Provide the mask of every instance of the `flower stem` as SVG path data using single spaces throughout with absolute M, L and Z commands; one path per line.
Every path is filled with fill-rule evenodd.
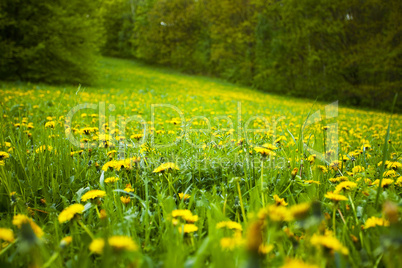
M 265 206 L 264 194 L 263 187 L 263 163 L 264 162 L 262 159 L 261 164 L 261 188 L 262 204 L 264 208 Z
M 49 259 L 42 267 L 43 268 L 49 267 L 57 258 L 59 256 L 59 252 L 55 252 Z
M 333 206 L 333 214 L 332 218 L 333 222 L 333 226 L 334 236 L 336 236 L 336 209 L 337 205 L 335 203 Z
M 239 197 L 241 208 L 244 222 L 247 223 L 247 220 L 245 212 L 243 203 L 242 198 L 242 196 L 239 182 L 237 180 L 237 184 Z
M 81 220 L 78 220 L 78 223 L 91 238 L 93 240 L 95 239 L 94 235 L 92 233 L 84 223 L 83 224 Z
M 95 207 L 97 214 L 98 218 L 100 218 L 100 213 L 98 208 L 96 204 Z
M 354 215 L 356 226 L 357 228 L 358 224 L 358 220 L 356 211 L 354 203 L 352 198 L 351 197 L 350 192 L 348 195 L 349 200 L 351 204 Z M 362 248 L 364 248 L 363 234 L 361 230 L 359 231 L 359 235 L 361 243 Z
M 0 256 L 6 252 L 10 247 L 18 241 L 18 239 L 15 239 L 14 241 L 9 244 L 0 251 Z

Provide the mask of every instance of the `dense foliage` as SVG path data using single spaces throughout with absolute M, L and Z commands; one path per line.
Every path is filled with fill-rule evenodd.
M 141 1 L 109 0 L 103 13 L 105 26 L 108 30 L 105 52 L 110 55 L 132 56 L 154 63 L 172 66 L 186 72 L 208 74 L 257 88 L 269 92 L 330 100 L 339 99 L 345 104 L 382 108 L 388 108 L 396 92 L 401 92 L 402 54 L 401 36 L 402 32 L 402 1 L 356 0 L 327 1 L 311 0 L 224 0 L 220 1 L 206 0 L 145 0 Z M 112 16 L 109 10 L 117 11 Z M 402 107 L 401 97 L 398 106 Z
M 27 1 L 17 0 L 1 0 L 0 5 L 0 79 L 17 80 L 44 81 L 48 82 L 87 83 L 93 80 L 96 62 L 96 53 L 99 46 L 102 29 L 99 18 L 99 12 L 98 7 L 101 1 L 67 1 L 59 0 L 53 1 L 31 0 Z

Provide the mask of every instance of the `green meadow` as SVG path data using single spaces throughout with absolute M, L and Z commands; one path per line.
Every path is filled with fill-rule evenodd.
M 0 266 L 5 267 L 301 267 L 398 267 L 401 262 L 401 214 L 402 172 L 401 115 L 339 106 L 335 99 L 327 103 L 268 94 L 213 78 L 187 75 L 129 60 L 102 57 L 97 68 L 98 80 L 91 86 L 52 85 L 22 82 L 0 82 L 1 115 L 0 120 Z

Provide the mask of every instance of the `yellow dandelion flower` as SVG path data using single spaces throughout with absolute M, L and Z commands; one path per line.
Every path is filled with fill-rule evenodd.
M 19 228 L 20 228 L 23 223 L 28 223 L 30 219 L 29 218 L 28 216 L 22 214 L 18 214 L 14 216 L 12 223 Z
M 334 193 L 338 194 L 339 193 L 343 190 L 348 191 L 346 190 L 351 190 L 357 187 L 357 184 L 354 182 L 348 181 L 344 181 L 342 182 L 335 187 L 335 189 Z
M 275 146 L 271 144 L 265 143 L 267 144 L 263 144 L 262 147 L 267 149 L 270 150 L 275 150 L 279 149 Z
M 362 152 L 364 150 L 367 150 L 371 148 L 371 145 L 368 143 L 366 143 L 362 145 L 361 148 Z
M 262 147 L 255 147 L 254 150 L 262 156 L 264 157 L 271 156 L 275 156 L 276 154 L 276 153 L 269 149 Z
M 126 185 L 126 187 L 124 189 L 124 191 L 130 193 L 130 192 L 134 192 L 134 190 L 131 186 L 131 184 L 130 184 Z
M 182 226 L 178 227 L 180 233 L 192 233 L 198 231 L 198 227 L 196 225 L 192 224 L 184 224 L 184 226 Z
M 277 143 L 281 144 L 283 140 L 284 141 L 287 141 L 287 138 L 285 136 L 281 136 L 275 140 L 275 143 Z
M 10 198 L 12 202 L 16 202 L 18 200 L 17 193 L 14 191 L 10 193 Z
M 63 238 L 60 242 L 60 247 L 64 248 L 65 247 L 69 245 L 72 241 L 72 236 L 67 236 Z
M 140 139 L 145 135 L 141 134 L 134 134 L 129 137 L 132 139 L 136 139 L 139 140 Z
M 358 165 L 356 166 L 352 169 L 353 174 L 355 174 L 360 173 L 365 171 L 365 168 L 361 166 Z
M 233 230 L 241 231 L 243 230 L 241 224 L 233 221 L 223 221 L 216 224 L 216 228 L 219 229 L 225 228 Z
M 110 161 L 104 164 L 102 168 L 102 170 L 106 172 L 107 171 L 110 169 L 114 169 L 117 163 L 117 161 L 115 160 L 111 160 L 113 161 Z
M 102 221 L 103 220 L 107 218 L 107 213 L 105 209 L 101 209 L 99 212 L 99 217 Z
M 7 152 L 1 151 L 0 152 L 0 160 L 4 160 L 8 158 L 9 158 L 9 154 Z
M 94 128 L 88 127 L 86 128 L 84 128 L 79 131 L 80 133 L 86 135 L 90 135 L 90 134 L 95 132 L 96 130 Z
M 392 169 L 387 171 L 386 171 L 383 173 L 383 177 L 387 178 L 392 177 L 396 177 L 397 175 L 396 171 Z
M 393 184 L 394 182 L 394 180 L 392 179 L 387 178 L 383 178 L 382 183 L 381 187 L 382 186 L 384 188 L 385 188 Z M 372 184 L 372 185 L 376 185 L 378 186 L 380 182 L 379 178 L 378 180 L 377 178 Z
M 118 181 L 120 179 L 117 177 L 110 177 L 106 178 L 104 182 L 107 183 L 113 183 Z
M 81 197 L 81 201 L 83 202 L 87 202 L 85 201 L 95 199 L 97 198 L 101 198 L 106 196 L 106 192 L 102 190 L 91 190 L 87 192 Z
M 56 123 L 54 121 L 50 121 L 45 124 L 45 128 L 55 128 Z
M 294 205 L 290 207 L 290 212 L 293 217 L 293 218 L 297 219 L 301 219 L 305 217 L 308 213 L 309 212 L 311 207 L 311 203 L 307 202 L 303 203 L 302 203 Z
M 269 217 L 270 220 L 278 222 L 285 221 L 291 221 L 294 219 L 290 211 L 290 210 L 283 206 L 280 206 L 272 205 L 265 208 L 263 208 L 259 211 L 258 216 L 260 219 L 264 219 L 268 217 Z
M 27 224 L 29 224 L 37 237 L 40 238 L 44 235 L 44 232 L 42 230 L 32 219 L 25 215 L 21 214 L 16 214 L 13 219 L 12 224 L 16 226 L 20 229 L 22 225 Z
M 78 214 L 82 214 L 85 208 L 83 205 L 79 204 L 73 204 L 63 210 L 59 215 L 58 219 L 60 223 L 64 223 L 69 221 L 73 218 Z
M 388 220 L 382 218 L 378 218 L 373 216 L 367 219 L 364 225 L 364 229 L 366 229 L 378 226 L 389 226 L 390 224 Z
M 111 150 L 113 151 L 109 151 L 107 154 L 109 158 L 113 158 L 117 152 L 116 150 Z
M 321 246 L 328 250 L 339 252 L 345 255 L 349 253 L 347 248 L 342 245 L 338 239 L 330 234 L 322 235 L 320 235 L 314 234 L 310 240 L 311 244 L 317 247 L 321 247 Z
M 97 254 L 102 254 L 105 243 L 104 239 L 100 238 L 97 238 L 92 241 L 89 247 L 90 251 Z
M 120 169 L 131 170 L 135 165 L 135 164 L 139 162 L 140 160 L 140 158 L 138 157 L 131 157 L 133 158 L 124 159 L 117 161 L 114 162 L 114 168 L 118 171 L 122 170 Z
M 72 156 L 72 157 L 77 154 L 80 155 L 83 153 L 83 150 L 78 150 L 80 151 L 76 151 L 70 152 L 70 156 Z
M 274 249 L 274 245 L 270 245 L 272 244 L 268 245 L 262 244 L 259 246 L 258 252 L 261 254 L 265 255 L 272 251 Z
M 289 203 L 285 202 L 284 198 L 280 198 L 278 195 L 274 195 L 273 197 L 275 202 L 277 206 L 287 206 L 288 204 Z
M 337 202 L 340 201 L 346 201 L 348 200 L 347 197 L 340 194 L 335 193 L 331 192 L 327 192 L 327 194 L 325 194 L 325 197 L 332 200 L 333 201 Z
M 330 164 L 330 168 L 334 170 L 335 171 L 337 171 L 338 170 L 340 165 L 339 161 L 336 160 L 334 161 Z
M 230 237 L 223 237 L 225 238 L 221 238 L 220 243 L 221 248 L 224 249 L 229 250 L 233 250 L 236 246 L 234 239 Z
M 12 242 L 15 240 L 14 235 L 14 233 L 12 229 L 6 228 L 0 228 L 0 240 L 6 241 L 11 243 Z
M 344 181 L 348 181 L 349 179 L 345 176 L 340 176 L 338 177 L 329 179 L 330 182 L 336 183 Z
M 342 161 L 345 162 L 351 159 L 346 155 L 343 155 L 342 157 Z
M 192 216 L 192 212 L 189 210 L 173 210 L 172 212 L 172 216 L 173 218 L 182 217 L 182 218 L 188 216 Z
M 120 199 L 122 203 L 126 205 L 130 203 L 131 200 L 129 196 L 126 197 L 122 196 L 121 195 Z
M 399 187 L 402 187 L 402 176 L 400 177 L 396 180 L 395 185 Z
M 179 170 L 179 169 L 175 163 L 173 163 L 167 162 L 169 163 L 164 163 L 158 167 L 159 168 L 154 169 L 153 173 L 162 173 L 166 171 Z
M 220 239 L 220 245 L 223 250 L 226 250 L 231 251 L 243 245 L 244 243 L 244 241 L 239 234 L 235 233 L 234 237 L 225 237 Z
M 131 237 L 125 236 L 113 236 L 108 239 L 109 246 L 110 245 L 114 251 L 129 251 L 131 252 L 139 250 L 137 244 L 133 241 Z
M 3 146 L 10 148 L 12 144 L 9 142 L 4 142 L 4 145 Z
M 53 150 L 53 148 L 54 147 L 50 146 L 43 145 L 41 146 L 37 149 L 36 148 L 36 153 L 41 153 L 47 151 L 52 152 Z
M 402 163 L 396 161 L 392 162 L 390 161 L 386 161 L 386 165 L 388 169 L 402 169 Z
M 184 200 L 182 199 L 186 200 L 190 198 L 191 196 L 188 194 L 180 193 L 178 194 L 180 199 L 180 200 Z
M 311 180 L 305 180 L 304 182 L 307 184 L 315 184 L 319 185 L 321 183 L 319 181 Z
M 310 163 L 311 164 L 313 164 L 315 161 L 316 157 L 315 153 L 314 155 L 310 155 L 307 159 Z
M 186 216 L 182 217 L 187 223 L 193 223 L 199 220 L 199 219 L 198 215 L 194 215 L 190 216 Z
M 285 263 L 281 268 L 319 268 L 319 266 L 311 264 L 308 264 L 302 261 L 303 260 L 295 259 L 287 259 Z
M 317 168 L 318 169 L 323 173 L 327 173 L 328 171 L 327 167 L 326 167 L 322 165 L 318 165 Z
M 388 201 L 386 201 L 383 206 L 383 213 L 386 219 L 388 219 L 390 223 L 397 223 L 399 218 L 398 205 L 395 203 Z

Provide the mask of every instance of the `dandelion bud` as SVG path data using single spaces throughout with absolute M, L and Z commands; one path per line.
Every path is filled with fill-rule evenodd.
M 107 218 L 107 214 L 105 210 L 103 209 L 101 209 L 100 212 L 100 219 L 102 219 L 102 220 Z
M 383 209 L 383 213 L 387 219 L 388 219 L 390 223 L 394 223 L 398 222 L 398 208 L 396 204 L 392 202 L 388 201 L 384 204 Z
M 260 221 L 256 221 L 256 222 L 250 224 L 247 234 L 247 248 L 249 252 L 254 253 L 258 253 L 259 251 L 260 246 L 262 243 L 262 224 Z
M 292 177 L 295 177 L 296 176 L 298 172 L 298 168 L 294 168 L 291 173 Z

